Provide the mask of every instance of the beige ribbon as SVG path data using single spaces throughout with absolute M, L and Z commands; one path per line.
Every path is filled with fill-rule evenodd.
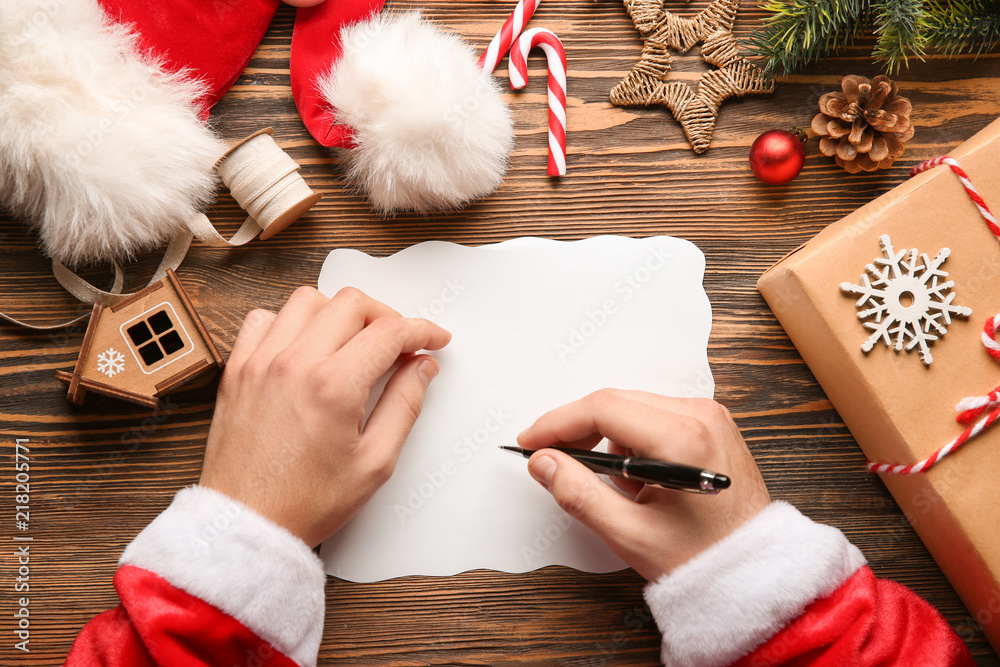
M 83 279 L 60 263 L 53 261 L 53 273 L 57 280 L 65 288 L 75 297 L 86 303 L 94 303 L 94 301 L 88 301 L 80 295 L 85 295 L 95 292 L 99 294 L 108 294 L 114 297 L 119 295 L 124 283 L 124 275 L 120 266 L 116 261 L 112 260 L 113 267 L 115 272 L 115 279 L 110 292 L 104 292 Z M 0 319 L 28 329 L 43 331 L 67 327 L 88 318 L 91 314 L 89 311 L 79 316 L 67 321 L 52 325 L 37 325 L 26 322 L 0 312 Z
M 321 194 L 313 192 L 299 174 L 300 166 L 274 142 L 270 127 L 248 137 L 231 148 L 221 159 L 216 168 L 222 180 L 241 207 L 248 212 L 248 217 L 229 241 L 221 236 L 204 214 L 199 214 L 187 222 L 191 230 L 204 244 L 214 247 L 233 247 L 243 245 L 260 233 L 261 240 L 265 240 L 278 233 L 299 217 L 320 199 Z
M 227 241 L 202 212 L 187 221 L 189 230 L 177 234 L 171 239 L 157 268 L 148 284 L 162 280 L 168 269 L 177 269 L 184 259 L 195 236 L 208 246 L 219 248 L 243 246 L 260 233 L 261 239 L 267 239 L 279 232 L 297 219 L 321 198 L 321 194 L 312 191 L 299 173 L 300 166 L 274 142 L 270 127 L 253 134 L 231 147 L 220 159 L 215 168 L 237 202 L 248 213 L 248 217 L 234 235 Z M 53 273 L 57 281 L 71 294 L 84 303 L 112 305 L 133 295 L 120 293 L 124 283 L 123 271 L 118 263 L 112 259 L 116 279 L 110 291 L 101 290 L 58 262 L 53 261 Z M 34 330 L 50 330 L 66 327 L 89 317 L 89 312 L 68 321 L 52 325 L 33 325 L 0 312 L 0 319 Z

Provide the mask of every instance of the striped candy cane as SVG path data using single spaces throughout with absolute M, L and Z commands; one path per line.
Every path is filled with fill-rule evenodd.
M 984 396 L 963 398 L 955 407 L 960 413 L 956 419 L 962 423 L 968 423 L 987 410 L 993 409 L 990 413 L 968 428 L 956 438 L 924 460 L 914 464 L 905 465 L 867 461 L 868 472 L 898 474 L 915 474 L 924 472 L 990 427 L 1000 418 L 1000 385 Z M 920 163 L 909 172 L 911 177 L 942 164 L 948 165 L 961 181 L 968 195 L 977 206 L 984 220 L 994 234 L 1000 240 L 1000 227 L 986 203 L 957 161 L 947 156 L 940 156 Z M 1000 326 L 1000 313 L 986 321 L 981 338 L 987 352 L 995 359 L 1000 361 L 1000 346 L 995 339 L 995 335 Z
M 515 40 L 510 52 L 509 67 L 509 75 L 512 89 L 517 90 L 527 85 L 527 55 L 536 46 L 540 47 L 547 57 L 548 71 L 548 96 L 549 118 L 548 133 L 549 153 L 547 174 L 561 176 L 566 174 L 566 57 L 562 43 L 555 34 L 545 28 L 535 28 L 524 32 Z
M 479 65 L 484 71 L 493 72 L 510 49 L 514 41 L 521 33 L 540 3 L 540 0 L 519 0 L 515 8 L 490 43 L 479 59 Z

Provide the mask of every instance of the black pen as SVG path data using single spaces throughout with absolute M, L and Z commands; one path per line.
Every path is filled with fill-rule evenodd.
M 629 456 L 622 456 L 573 448 L 550 447 L 565 453 L 597 473 L 620 477 L 666 488 L 706 494 L 716 494 L 721 490 L 729 487 L 731 482 L 727 476 L 693 466 L 652 459 Z M 514 446 L 500 446 L 501 449 L 529 458 L 536 450 L 529 450 Z

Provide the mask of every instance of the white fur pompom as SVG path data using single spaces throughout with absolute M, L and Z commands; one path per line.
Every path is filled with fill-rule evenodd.
M 213 164 L 226 147 L 200 120 L 195 102 L 203 93 L 200 85 L 185 76 L 169 74 L 137 53 L 135 39 L 125 28 L 110 24 L 95 0 L 21 0 L 0 11 L 0 204 L 38 227 L 45 251 L 56 260 L 72 266 L 113 258 L 124 259 L 167 240 L 213 197 L 215 185 Z
M 481 70 L 471 47 L 455 35 L 444 34 L 414 12 L 391 16 L 380 16 L 347 27 L 342 31 L 343 56 L 320 82 L 321 92 L 336 114 L 337 122 L 352 128 L 357 147 L 347 152 L 347 175 L 368 197 L 374 209 L 386 213 L 402 210 L 430 211 L 457 208 L 494 191 L 502 181 L 513 144 L 512 117 L 491 74 Z

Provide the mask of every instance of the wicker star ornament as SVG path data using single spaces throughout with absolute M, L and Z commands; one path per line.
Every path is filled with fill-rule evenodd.
M 624 4 L 642 38 L 643 46 L 640 59 L 625 78 L 611 90 L 610 101 L 617 106 L 665 104 L 681 125 L 695 153 L 703 153 L 708 149 L 721 104 L 725 99 L 752 94 L 773 93 L 774 85 L 761 70 L 740 55 L 732 27 L 740 5 L 739 0 L 716 0 L 694 17 L 686 18 L 673 15 L 663 7 L 664 0 L 624 0 Z M 684 53 L 698 43 L 702 43 L 701 58 L 717 68 L 706 72 L 700 79 L 695 93 L 686 83 L 666 80 L 672 65 L 669 49 Z

